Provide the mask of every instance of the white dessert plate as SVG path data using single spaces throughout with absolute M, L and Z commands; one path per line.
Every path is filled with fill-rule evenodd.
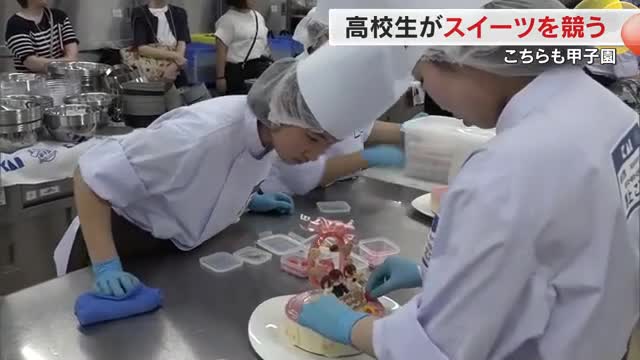
M 431 195 L 430 193 L 419 197 L 413 200 L 411 204 L 416 210 L 425 215 L 429 217 L 434 218 L 436 214 L 432 211 L 431 206 Z
M 264 302 L 255 309 L 250 318 L 248 328 L 248 332 L 250 343 L 257 354 L 264 360 L 325 360 L 329 358 L 312 354 L 296 347 L 290 344 L 284 333 L 283 326 L 286 320 L 285 307 L 293 295 L 273 298 Z M 386 297 L 381 297 L 380 301 L 389 312 L 394 311 L 400 307 L 398 303 Z M 360 360 L 371 360 L 372 358 L 364 354 L 354 356 L 341 358 L 339 359 Z

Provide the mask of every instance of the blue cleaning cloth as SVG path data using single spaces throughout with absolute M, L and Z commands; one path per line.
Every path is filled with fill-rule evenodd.
M 141 285 L 124 298 L 102 295 L 92 292 L 85 293 L 78 297 L 75 304 L 75 314 L 81 326 L 86 326 L 109 321 L 122 319 L 154 311 L 162 306 L 162 295 L 160 290 Z

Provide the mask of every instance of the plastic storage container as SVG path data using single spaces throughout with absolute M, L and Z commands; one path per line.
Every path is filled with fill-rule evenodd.
M 216 46 L 208 44 L 192 43 L 187 46 L 186 57 L 188 62 L 185 71 L 190 84 L 195 84 L 204 83 L 208 85 L 215 85 L 216 73 L 215 69 L 216 65 Z
M 277 234 L 262 238 L 257 241 L 257 242 L 261 247 L 274 254 L 278 256 L 286 255 L 294 252 L 302 247 L 302 245 L 293 239 L 286 235 L 281 234 Z
M 200 263 L 202 267 L 213 272 L 218 273 L 223 273 L 231 271 L 240 267 L 243 265 L 243 261 L 233 255 L 229 253 L 224 252 L 220 252 L 204 257 L 200 258 Z
M 409 121 L 402 126 L 405 134 L 405 150 L 406 156 L 405 175 L 424 180 L 443 184 L 447 184 L 451 167 L 455 156 L 460 152 L 467 153 L 467 149 L 475 148 L 483 144 L 494 136 L 496 132 L 465 126 L 462 121 L 454 118 L 441 116 L 427 116 Z
M 309 248 L 305 248 L 281 257 L 281 269 L 286 272 L 297 277 L 304 278 L 308 278 L 308 254 Z M 324 257 L 320 259 L 320 263 L 326 268 L 327 272 L 331 271 L 334 267 L 331 257 Z
M 381 265 L 387 257 L 399 254 L 400 250 L 396 244 L 385 238 L 375 238 L 361 241 L 358 246 L 360 255 L 365 260 L 368 262 L 369 266 L 375 267 Z
M 289 57 L 294 57 L 303 52 L 303 45 L 294 40 L 291 36 L 285 36 L 281 36 L 271 37 L 268 40 L 271 51 L 271 55 L 274 60 Z
M 317 205 L 318 209 L 323 213 L 329 214 L 350 213 L 351 209 L 350 205 L 346 202 L 342 201 L 334 201 L 332 202 L 318 202 Z
M 195 34 L 192 34 L 191 37 L 192 43 L 197 43 L 201 44 L 214 45 L 216 44 L 216 38 L 214 33 L 199 33 Z
M 307 259 L 308 249 L 302 249 L 291 254 L 285 255 L 281 257 L 280 261 L 281 265 L 281 269 L 286 272 L 297 277 L 303 278 L 307 278 L 308 263 Z
M 272 259 L 272 254 L 257 248 L 253 247 L 247 247 L 234 252 L 233 255 L 235 256 L 242 260 L 242 261 L 251 265 L 260 265 L 266 263 Z

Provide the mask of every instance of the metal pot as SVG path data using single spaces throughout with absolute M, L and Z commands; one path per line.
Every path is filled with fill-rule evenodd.
M 7 153 L 12 153 L 20 149 L 34 145 L 38 139 L 38 133 L 42 126 L 42 121 L 43 114 L 42 107 L 36 103 L 4 98 L 0 98 L 0 152 Z
M 96 109 L 100 112 L 100 119 L 98 123 L 98 127 L 103 127 L 108 125 L 111 120 L 115 120 L 116 112 L 116 96 L 111 94 L 100 92 L 95 92 L 93 93 L 81 93 L 83 94 L 69 96 L 64 99 L 65 104 L 81 104 L 90 106 Z
M 46 76 L 40 74 L 26 73 L 2 73 L 0 76 L 0 96 L 3 96 L 19 94 L 42 94 L 42 92 L 46 90 Z
M 126 83 L 131 81 L 136 82 L 143 82 L 145 81 L 144 77 L 138 70 L 134 69 L 129 66 L 124 64 L 120 64 L 112 67 L 105 75 L 105 83 L 108 91 L 114 94 L 120 94 L 122 89 L 122 85 Z
M 43 116 L 43 109 L 36 101 L 27 101 L 19 99 L 4 98 L 0 98 L 0 125 L 12 125 L 33 122 L 42 120 Z
M 25 106 L 31 106 L 28 104 L 36 104 L 42 107 L 43 111 L 49 108 L 54 106 L 54 102 L 53 98 L 49 96 L 35 95 L 9 95 L 4 98 L 14 101 L 25 104 Z
M 105 79 L 104 77 L 111 68 L 109 65 L 89 62 L 73 62 L 57 61 L 49 64 L 47 70 L 51 78 L 56 79 L 67 79 L 71 78 L 80 80 L 82 85 L 82 92 L 89 92 L 104 91 L 106 88 Z
M 70 105 L 62 105 L 47 109 L 44 115 L 44 122 L 45 126 L 54 139 L 59 141 L 77 143 L 84 141 L 91 138 L 95 135 L 97 125 L 100 120 L 100 111 L 88 105 L 74 104 Z

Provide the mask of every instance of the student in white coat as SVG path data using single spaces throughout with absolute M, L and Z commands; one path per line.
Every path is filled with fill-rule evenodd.
M 322 155 L 316 160 L 301 164 L 290 164 L 279 159 L 275 160 L 268 176 L 260 186 L 261 190 L 265 192 L 280 192 L 291 195 L 304 195 L 319 187 L 327 187 L 338 181 L 351 178 L 360 170 L 373 167 L 403 167 L 405 160 L 404 153 L 399 147 L 402 143 L 403 138 L 400 124 L 380 121 L 376 121 L 372 127 L 366 130 L 356 131 L 352 136 L 333 145 Z
M 249 95 L 221 97 L 167 113 L 146 129 L 137 130 L 128 135 L 109 139 L 94 147 L 81 157 L 75 179 L 75 197 L 82 231 L 75 243 L 71 259 L 90 258 L 96 278 L 96 290 L 105 295 L 124 296 L 140 283 L 134 276 L 124 271 L 119 256 L 143 254 L 151 248 L 175 248 L 185 251 L 195 248 L 239 219 L 247 206 L 249 210 L 261 212 L 274 211 L 289 213 L 294 209 L 291 198 L 283 194 L 251 193 L 267 175 L 276 152 L 285 162 L 298 163 L 315 160 L 333 143 L 367 124 L 355 122 L 351 124 L 320 124 L 306 107 L 296 81 L 298 62 L 292 59 L 283 59 L 269 68 L 257 82 Z M 257 117 L 254 109 L 263 108 L 265 104 L 272 104 L 269 117 Z M 287 80 L 288 89 L 278 85 L 283 79 Z
M 260 189 L 266 192 L 280 192 L 292 195 L 304 195 L 320 186 L 328 186 L 342 179 L 352 177 L 354 173 L 369 167 L 402 167 L 404 163 L 404 152 L 397 147 L 402 143 L 401 125 L 392 123 L 376 121 L 370 128 L 355 131 L 353 135 L 331 146 L 318 160 L 300 164 L 289 164 L 277 158 L 266 180 L 261 184 Z M 302 60 L 313 53 L 328 41 L 328 25 L 319 19 L 320 15 L 315 7 L 300 21 L 292 37 L 303 45 L 305 50 L 297 59 Z M 365 144 L 372 147 L 364 149 Z
M 303 306 L 300 323 L 338 342 L 350 344 L 380 359 L 479 360 L 517 359 L 540 360 L 578 359 L 583 360 L 621 359 L 640 311 L 640 128 L 637 114 L 578 67 L 549 64 L 504 64 L 504 48 L 472 47 L 429 48 L 416 68 L 417 76 L 438 103 L 468 123 L 484 128 L 497 127 L 497 136 L 469 158 L 443 200 L 441 217 L 433 223 L 433 254 L 429 245 L 419 264 L 398 257 L 389 259 L 371 276 L 368 289 L 376 297 L 401 288 L 422 287 L 422 291 L 408 304 L 381 320 L 355 312 L 329 295 Z M 487 8 L 562 8 L 556 0 L 493 0 Z

